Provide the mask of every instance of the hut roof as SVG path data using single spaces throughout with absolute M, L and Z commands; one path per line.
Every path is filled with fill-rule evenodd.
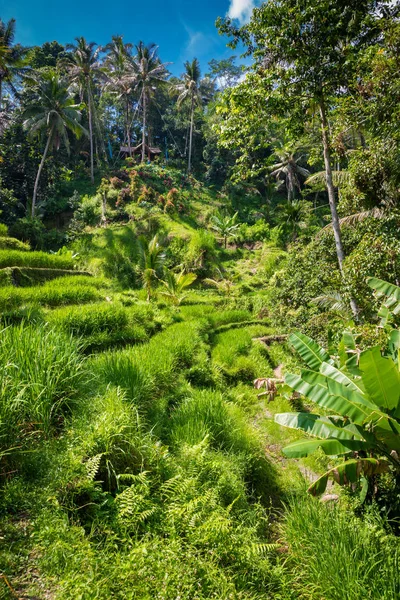
M 154 147 L 148 146 L 146 143 L 145 148 L 145 152 L 147 155 L 150 151 L 151 154 L 161 154 L 162 151 L 158 147 Z M 142 143 L 141 143 L 135 147 L 131 147 L 131 152 L 132 154 L 137 153 L 142 150 Z M 120 148 L 120 152 L 129 154 L 129 150 L 128 146 L 121 146 Z

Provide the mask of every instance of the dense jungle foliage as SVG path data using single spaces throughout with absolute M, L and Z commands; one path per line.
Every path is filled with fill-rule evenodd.
M 368 0 L 271 0 L 256 7 L 247 25 L 221 17 L 215 26 L 245 56 L 211 61 L 203 75 L 197 58 L 184 64 L 182 77 L 171 76 L 156 44 L 132 43 L 117 35 L 104 47 L 80 37 L 66 47 L 54 40 L 29 49 L 18 43 L 18 22 L 0 20 L 0 598 L 82 599 L 245 600 L 397 600 L 400 596 L 400 124 L 400 3 Z

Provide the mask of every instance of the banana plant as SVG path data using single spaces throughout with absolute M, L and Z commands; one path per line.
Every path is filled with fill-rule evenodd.
M 302 370 L 300 375 L 286 374 L 285 384 L 321 408 L 325 414 L 300 412 L 275 414 L 275 421 L 283 426 L 304 431 L 309 437 L 295 442 L 282 450 L 287 457 L 295 458 L 307 456 L 320 448 L 329 456 L 343 455 L 347 459 L 343 463 L 329 470 L 310 486 L 308 491 L 314 495 L 319 495 L 325 491 L 329 477 L 342 485 L 356 482 L 359 478 L 381 473 L 392 467 L 400 472 L 400 399 L 399 344 L 393 349 L 397 356 L 383 356 L 379 345 L 359 353 L 351 332 L 345 332 L 339 354 L 339 359 L 335 360 L 311 338 L 300 333 L 293 333 L 288 339 L 309 368 Z

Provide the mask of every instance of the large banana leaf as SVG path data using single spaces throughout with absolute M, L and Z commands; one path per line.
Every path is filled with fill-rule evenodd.
M 320 415 L 309 413 L 295 412 L 297 413 L 281 413 L 275 415 L 275 422 L 289 428 L 301 430 L 312 436 L 327 439 L 325 438 L 345 439 L 350 440 L 354 439 L 364 441 L 363 435 L 360 432 L 354 425 L 344 425 L 344 420 L 340 417 L 321 417 Z
M 318 384 L 309 384 L 297 375 L 291 374 L 285 375 L 285 383 L 290 387 L 319 405 L 341 415 L 341 416 L 351 418 L 356 425 L 361 425 L 369 418 L 372 411 L 375 407 L 370 403 L 360 394 L 341 385 L 337 382 L 333 380 L 328 380 L 328 389 Z
M 397 315 L 400 311 L 400 288 L 394 285 L 380 279 L 371 277 L 367 279 L 368 285 L 378 293 L 378 296 L 387 296 L 378 314 L 381 318 L 381 325 L 385 326 L 387 323 L 391 314 Z
M 373 277 L 369 277 L 367 280 L 368 285 L 373 289 L 378 292 L 379 295 L 388 297 L 388 298 L 392 297 L 400 303 L 400 287 L 389 283 L 378 278 Z
M 334 366 L 328 363 L 323 362 L 320 367 L 320 372 L 327 377 L 333 379 L 357 392 L 363 394 L 365 390 L 364 390 L 361 379 L 352 379 L 345 373 Z
M 351 452 L 363 450 L 368 450 L 369 444 L 366 442 L 358 440 L 340 440 L 333 438 L 326 439 L 315 439 L 309 440 L 305 439 L 297 441 L 282 449 L 282 451 L 287 458 L 298 458 L 308 456 L 315 452 L 320 447 L 326 455 L 334 456 L 341 455 Z
M 379 408 L 389 411 L 398 408 L 400 395 L 400 373 L 392 359 L 382 357 L 379 346 L 377 346 L 361 353 L 360 360 L 360 369 L 362 372 L 362 376 L 366 391 L 370 397 Z
M 322 362 L 327 362 L 333 364 L 333 360 L 330 358 L 329 354 L 314 341 L 306 335 L 297 332 L 289 335 L 289 341 L 306 363 L 311 369 L 318 370 Z
M 326 489 L 329 478 L 331 478 L 342 486 L 351 483 L 356 483 L 361 475 L 370 476 L 388 471 L 389 463 L 382 459 L 364 458 L 362 459 L 351 459 L 328 471 L 322 476 L 310 485 L 308 492 L 315 496 L 321 495 Z

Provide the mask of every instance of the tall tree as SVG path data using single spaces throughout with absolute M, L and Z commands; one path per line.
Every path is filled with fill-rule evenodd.
M 185 71 L 181 77 L 182 81 L 177 84 L 177 88 L 180 93 L 178 99 L 178 105 L 185 101 L 190 101 L 190 119 L 189 142 L 188 167 L 188 172 L 191 172 L 194 119 L 195 106 L 201 103 L 202 100 L 200 90 L 201 74 L 200 65 L 198 59 L 194 58 L 191 62 L 187 60 L 184 65 Z
M 140 93 L 140 98 L 142 109 L 142 150 L 141 161 L 145 161 L 146 130 L 147 124 L 147 113 L 149 104 L 155 87 L 159 84 L 165 82 L 168 72 L 166 68 L 167 63 L 162 63 L 157 55 L 158 47 L 154 44 L 145 45 L 141 40 L 136 46 L 136 54 L 132 61 L 133 71 L 136 76 L 136 87 Z
M 131 153 L 131 112 L 132 94 L 137 82 L 137 77 L 132 65 L 132 51 L 133 45 L 129 43 L 124 43 L 122 36 L 113 36 L 111 42 L 103 48 L 108 53 L 104 63 L 107 70 L 107 82 L 105 88 L 113 92 L 123 104 L 123 118 L 125 126 L 125 138 L 130 155 Z
M 271 171 L 270 176 L 275 177 L 278 181 L 283 178 L 286 186 L 288 203 L 289 201 L 294 200 L 296 187 L 300 192 L 301 188 L 301 176 L 305 179 L 310 175 L 310 172 L 305 168 L 301 166 L 300 162 L 304 159 L 304 155 L 299 155 L 297 148 L 287 144 L 279 143 L 274 150 L 273 158 L 279 160 L 270 167 Z
M 55 71 L 47 71 L 32 76 L 32 99 L 24 114 L 24 126 L 28 131 L 30 136 L 35 136 L 44 133 L 47 139 L 45 147 L 37 173 L 32 200 L 31 213 L 32 219 L 35 215 L 36 203 L 39 182 L 44 163 L 51 147 L 58 150 L 62 141 L 69 153 L 68 129 L 78 137 L 85 131 L 80 124 L 81 115 L 80 106 L 76 104 L 72 93 L 68 86 L 68 82 Z
M 244 70 L 242 66 L 235 65 L 236 56 L 232 55 L 230 58 L 218 60 L 212 59 L 208 64 L 210 70 L 208 76 L 217 81 L 218 88 L 222 91 L 229 87 L 231 87 L 238 82 Z
M 327 188 L 339 268 L 343 275 L 344 254 L 332 175 L 331 147 L 328 118 L 330 106 L 334 103 L 335 97 L 345 94 L 352 84 L 358 53 L 379 36 L 379 22 L 381 6 L 388 10 L 389 3 L 376 0 L 338 0 L 333 3 L 329 0 L 271 0 L 254 10 L 250 24 L 238 28 L 228 19 L 219 21 L 220 31 L 233 36 L 233 47 L 240 41 L 244 42 L 255 59 L 258 72 L 267 82 L 267 104 L 276 112 L 278 105 L 286 114 L 295 105 L 294 114 L 304 117 L 304 113 L 315 108 L 320 120 L 321 131 Z M 357 307 L 352 300 L 352 312 L 357 316 Z
M 14 45 L 16 23 L 15 19 L 10 19 L 7 23 L 0 19 L 0 112 L 2 108 L 3 86 L 6 82 L 14 92 L 15 90 L 13 83 L 15 77 L 22 72 L 23 64 L 22 60 L 26 50 L 19 45 Z
M 104 78 L 104 70 L 99 60 L 101 50 L 100 46 L 96 48 L 96 43 L 92 42 L 87 42 L 84 37 L 78 37 L 75 44 L 70 44 L 66 47 L 71 51 L 66 58 L 60 62 L 66 69 L 70 77 L 70 81 L 77 84 L 81 95 L 81 100 L 86 99 L 88 111 L 88 118 L 90 149 L 90 170 L 92 183 L 94 183 L 94 141 L 93 130 L 95 115 L 95 109 L 93 95 L 95 82 Z

